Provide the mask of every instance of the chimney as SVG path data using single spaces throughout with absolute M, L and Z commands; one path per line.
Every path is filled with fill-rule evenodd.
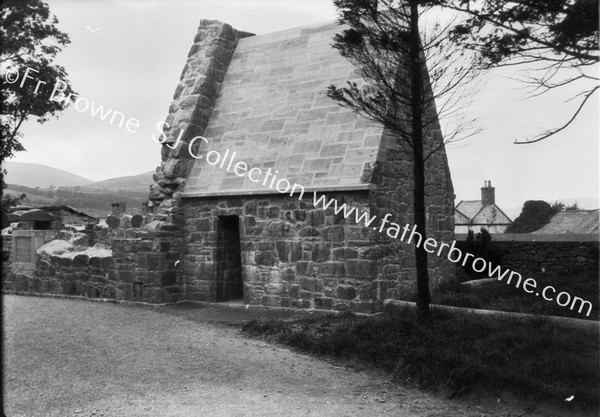
M 481 200 L 483 205 L 491 205 L 495 203 L 495 188 L 491 186 L 491 181 L 487 180 L 485 181 L 484 182 L 484 187 L 481 188 Z

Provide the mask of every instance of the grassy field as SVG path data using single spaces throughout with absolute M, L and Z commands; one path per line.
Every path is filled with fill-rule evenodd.
M 472 286 L 456 283 L 445 284 L 432 291 L 432 303 L 462 307 L 547 315 L 562 316 L 582 319 L 599 320 L 600 316 L 599 284 L 598 273 L 594 272 L 586 274 L 583 273 L 575 276 L 556 276 L 537 279 L 537 289 L 550 285 L 557 289 L 555 296 L 562 291 L 567 291 L 572 297 L 577 296 L 592 303 L 592 309 L 590 315 L 586 317 L 587 307 L 582 313 L 578 312 L 579 305 L 573 310 L 559 306 L 556 302 L 544 300 L 541 296 L 527 293 L 521 288 L 516 288 L 514 283 L 508 284 L 499 281 Z
M 397 382 L 440 391 L 452 398 L 469 393 L 499 396 L 509 395 L 543 404 L 549 404 L 593 411 L 599 407 L 600 389 L 598 364 L 599 356 L 599 335 L 597 331 L 593 335 L 580 330 L 559 328 L 539 320 L 525 322 L 494 318 L 436 312 L 427 323 L 421 324 L 411 315 L 393 319 L 385 316 L 361 317 L 351 315 L 319 317 L 292 322 L 274 321 L 253 321 L 243 325 L 243 331 L 249 335 L 284 344 L 305 352 L 338 358 L 351 364 L 372 366 L 389 372 Z M 573 395 L 574 399 L 568 403 L 564 400 Z

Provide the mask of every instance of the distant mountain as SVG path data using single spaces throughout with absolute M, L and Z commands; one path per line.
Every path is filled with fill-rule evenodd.
M 119 191 L 138 192 L 148 192 L 150 186 L 153 182 L 153 172 L 151 171 L 137 175 L 131 176 L 118 177 L 96 182 L 69 172 L 41 164 L 12 162 L 5 162 L 4 167 L 8 171 L 4 181 L 8 184 L 23 186 L 32 188 L 39 187 L 43 189 L 52 187 L 72 188 L 76 187 L 90 190 L 97 189 L 113 192 Z
M 104 190 L 108 190 L 117 191 L 117 190 L 130 191 L 148 192 L 150 186 L 153 182 L 153 171 L 149 171 L 138 175 L 113 178 L 86 185 L 86 188 L 100 188 Z
M 5 183 L 10 184 L 15 184 L 35 188 L 35 187 L 46 188 L 53 186 L 57 187 L 74 186 L 83 186 L 88 185 L 94 181 L 78 175 L 59 169 L 40 164 L 31 163 L 5 162 L 3 165 L 7 172 L 5 179 Z

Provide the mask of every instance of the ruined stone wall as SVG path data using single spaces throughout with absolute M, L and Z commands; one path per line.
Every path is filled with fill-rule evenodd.
M 22 293 L 41 293 L 94 298 L 151 302 L 174 302 L 185 298 L 182 287 L 178 281 L 176 263 L 181 257 L 183 241 L 173 238 L 171 233 L 153 229 L 154 224 L 149 227 L 132 226 L 130 221 L 124 216 L 120 218 L 113 216 L 111 222 L 115 228 L 101 228 L 97 234 L 99 242 L 92 247 L 78 246 L 74 249 L 45 251 L 44 245 L 37 251 L 37 262 L 34 270 L 8 269 L 3 268 L 2 289 Z M 60 231 L 58 239 L 49 243 L 60 248 L 62 242 L 66 248 L 67 241 L 79 242 L 69 238 L 71 233 Z

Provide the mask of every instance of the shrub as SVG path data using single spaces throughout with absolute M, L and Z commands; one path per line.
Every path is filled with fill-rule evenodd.
M 466 239 L 463 252 L 468 253 L 474 255 L 468 259 L 462 267 L 467 276 L 471 279 L 489 278 L 487 272 L 477 272 L 472 268 L 474 258 L 483 258 L 488 264 L 497 265 L 501 265 L 503 254 L 500 250 L 493 245 L 490 233 L 484 227 L 476 236 L 473 231 L 469 230 Z
M 546 201 L 530 200 L 524 203 L 521 214 L 516 218 L 512 224 L 507 227 L 505 233 L 531 233 L 541 228 L 545 225 L 550 222 L 551 218 L 556 214 L 557 210 L 561 206 L 551 206 Z

